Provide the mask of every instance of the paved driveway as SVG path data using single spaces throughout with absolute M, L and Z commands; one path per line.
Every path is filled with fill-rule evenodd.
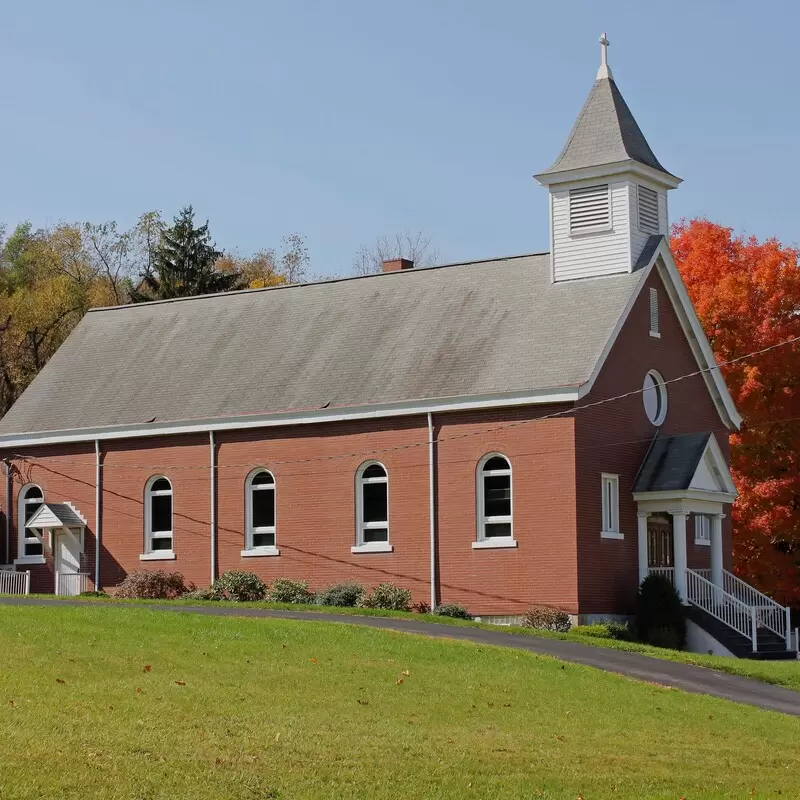
M 231 616 L 354 624 L 376 628 L 520 649 L 556 657 L 563 660 L 578 663 L 645 681 L 697 693 L 705 694 L 788 714 L 800 716 L 800 692 L 704 668 L 616 650 L 573 642 L 510 633 L 499 628 L 495 630 L 451 626 L 414 620 L 356 616 L 322 612 L 269 610 L 227 606 L 194 606 L 163 604 L 149 604 L 144 608 L 174 613 L 197 613 L 215 616 Z M 21 598 L 2 598 L 0 605 L 90 605 L 86 601 L 61 599 Z

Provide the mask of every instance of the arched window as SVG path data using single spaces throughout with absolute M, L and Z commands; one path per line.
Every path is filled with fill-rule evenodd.
M 357 531 L 355 552 L 386 552 L 392 549 L 389 543 L 388 500 L 388 474 L 386 468 L 378 462 L 367 462 L 358 469 L 356 476 Z
M 477 501 L 478 521 L 478 537 L 477 546 L 514 546 L 512 511 L 512 472 L 510 463 L 506 457 L 500 454 L 493 453 L 486 456 L 479 462 L 477 479 L 478 483 Z
M 173 491 L 170 481 L 162 476 L 154 476 L 148 480 L 145 492 L 145 556 L 155 559 L 162 558 L 174 558 L 173 549 Z
M 662 377 L 657 371 L 652 370 L 647 373 L 644 380 L 642 396 L 645 412 L 650 422 L 656 426 L 660 426 L 664 422 L 667 411 L 667 391 L 666 386 Z
M 277 555 L 276 544 L 276 490 L 274 476 L 267 470 L 257 469 L 248 476 L 245 485 L 246 507 L 245 547 L 241 555 Z
M 17 554 L 21 558 L 34 558 L 39 559 L 43 558 L 43 544 L 33 531 L 25 527 L 36 512 L 44 503 L 43 491 L 38 485 L 28 484 L 22 488 L 19 495 L 18 526 L 19 549 Z

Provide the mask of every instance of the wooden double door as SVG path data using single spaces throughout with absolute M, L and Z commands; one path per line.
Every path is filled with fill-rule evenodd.
M 655 568 L 674 567 L 674 544 L 672 518 L 667 515 L 650 515 L 647 523 L 648 541 L 648 568 Z

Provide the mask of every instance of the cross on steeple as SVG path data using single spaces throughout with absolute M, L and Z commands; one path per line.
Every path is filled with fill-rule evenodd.
M 608 66 L 607 55 L 607 49 L 610 43 L 605 32 L 602 32 L 599 42 L 601 45 L 601 64 L 597 74 L 597 80 L 608 78 L 612 78 L 611 72 Z

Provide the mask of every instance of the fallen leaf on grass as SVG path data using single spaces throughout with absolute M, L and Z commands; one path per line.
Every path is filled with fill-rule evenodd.
M 9 700 L 8 703 L 11 707 L 16 707 L 16 704 L 14 700 Z
M 142 693 L 142 691 L 143 691 L 141 687 L 136 687 L 136 693 Z
M 365 706 L 369 704 L 369 700 L 359 699 L 357 700 L 358 704 L 363 705 Z
M 564 737 L 560 735 L 556 735 L 554 738 L 559 741 L 565 741 Z
M 396 682 L 397 685 L 401 685 L 404 684 L 404 680 L 401 676 L 401 678 L 398 678 Z
M 179 680 L 175 681 L 175 684 L 181 686 L 185 686 L 186 684 L 186 682 L 184 681 Z
M 142 671 L 145 673 L 147 673 L 151 671 L 152 670 L 152 666 L 150 665 L 144 665 Z
M 410 676 L 410 671 L 408 670 L 403 670 L 402 673 L 402 675 L 407 677 Z
M 315 664 L 318 663 L 318 659 L 316 658 L 310 658 L 309 660 L 310 662 Z
M 60 678 L 55 678 L 56 682 L 60 684 L 65 684 L 65 680 Z
M 275 737 L 275 741 L 277 742 L 280 740 L 281 734 L 282 733 L 278 732 Z

